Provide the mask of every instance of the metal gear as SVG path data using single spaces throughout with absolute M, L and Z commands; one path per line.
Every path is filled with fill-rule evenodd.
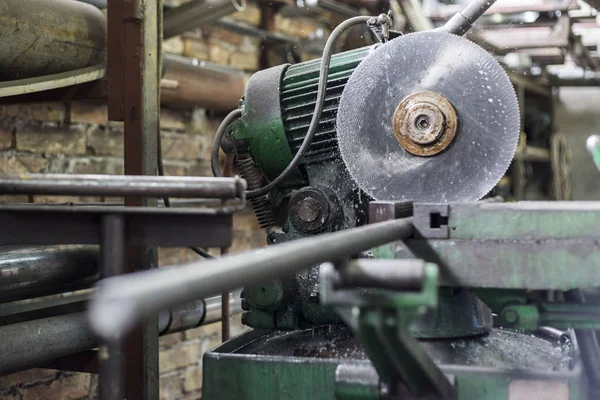
M 429 31 L 406 35 L 383 44 L 362 61 L 350 78 L 342 94 L 337 119 L 337 135 L 342 158 L 352 177 L 361 189 L 376 200 L 410 200 L 422 202 L 450 202 L 478 200 L 490 191 L 505 173 L 514 155 L 520 131 L 519 107 L 513 87 L 504 70 L 489 53 L 467 39 L 441 32 Z

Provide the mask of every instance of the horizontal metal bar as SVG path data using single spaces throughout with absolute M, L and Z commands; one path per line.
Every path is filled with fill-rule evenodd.
M 449 213 L 448 222 L 450 239 L 459 239 L 580 239 L 600 238 L 600 202 L 537 202 L 495 203 L 479 203 L 453 204 L 449 206 Z M 419 212 L 420 206 L 415 206 L 415 213 Z
M 208 209 L 121 207 L 85 207 L 21 205 L 19 206 L 0 206 L 0 241 L 0 245 L 39 245 L 62 244 L 101 244 L 100 228 L 103 215 L 119 215 L 125 219 L 127 234 L 127 246 L 163 246 L 168 247 L 183 246 L 221 247 L 230 245 L 232 241 L 232 215 L 218 210 Z
M 0 341 L 0 375 L 6 374 L 63 356 L 89 350 L 97 345 L 97 340 L 88 323 L 85 312 L 81 312 L 54 317 L 41 319 L 0 327 L 0 336 L 5 339 Z
M 163 34 L 165 40 L 189 30 L 195 29 L 214 22 L 221 18 L 234 12 L 241 7 L 233 0 L 192 0 L 180 6 L 170 9 L 164 13 Z
M 340 259 L 386 243 L 411 237 L 413 231 L 412 218 L 384 222 L 298 240 L 244 253 L 223 257 L 219 259 L 157 269 L 106 279 L 100 282 L 90 306 L 91 319 L 95 330 L 100 336 L 109 341 L 120 337 L 140 321 L 164 308 L 196 299 L 232 290 L 247 285 L 257 284 L 278 276 L 287 276 L 316 264 Z
M 74 312 L 64 315 L 59 315 L 0 326 L 0 335 L 3 339 L 0 343 L 0 376 L 42 364 L 44 366 L 52 360 L 91 349 L 98 345 L 98 338 L 91 330 L 88 316 L 86 312 Z M 164 335 L 177 332 L 220 321 L 220 311 L 221 297 L 217 296 L 204 300 L 200 300 L 187 304 L 179 305 L 172 309 L 159 313 L 168 316 L 168 320 L 162 322 L 160 334 Z M 233 309 L 240 310 L 239 303 L 235 297 L 231 295 L 230 300 Z
M 245 181 L 240 178 L 181 177 L 137 176 L 95 175 L 47 174 L 31 174 L 9 175 L 2 174 L 0 178 L 0 194 L 34 194 L 88 196 L 134 196 L 157 197 L 169 196 L 177 197 L 218 198 L 226 199 L 237 198 L 243 198 L 246 187 Z
M 425 263 L 421 260 L 397 260 L 375 259 L 357 259 L 344 266 L 340 266 L 334 279 L 334 288 L 379 288 L 395 290 L 420 290 L 422 286 L 425 276 Z
M 38 247 L 0 248 L 0 303 L 59 293 L 86 288 L 94 284 L 98 278 L 99 253 L 97 248 L 92 246 L 44 246 Z
M 600 287 L 600 241 L 596 239 L 579 239 L 515 239 L 493 240 L 460 239 L 436 240 L 406 240 L 406 247 L 396 244 L 396 258 L 420 258 L 438 265 L 440 269 L 440 284 L 444 286 L 484 288 L 544 290 L 568 290 L 576 288 L 587 288 Z

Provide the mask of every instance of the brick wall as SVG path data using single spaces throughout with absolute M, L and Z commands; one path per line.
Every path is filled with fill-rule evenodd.
M 121 123 L 107 122 L 106 105 L 82 103 L 46 103 L 38 104 L 0 106 L 0 173 L 26 173 L 123 174 L 123 128 Z M 166 175 L 175 176 L 211 176 L 209 159 L 211 142 L 220 120 L 205 110 L 174 110 L 163 108 L 161 112 L 161 134 Z M 220 323 L 160 337 L 160 394 L 162 399 L 196 399 L 201 396 L 202 380 L 202 354 L 220 343 Z M 239 69 L 251 73 L 259 68 L 261 44 L 258 39 L 240 36 L 218 28 L 205 28 L 195 32 L 171 39 L 164 44 L 165 51 Z M 97 397 L 97 379 L 96 375 L 39 369 L 33 369 L 0 378 L 0 399 L 92 399 Z M 258 227 L 252 214 L 247 212 L 235 216 L 233 253 L 264 245 L 265 235 Z M 94 197 L 0 196 L 0 203 L 28 202 L 43 203 L 92 202 L 114 201 L 119 199 Z M 308 21 L 288 20 L 276 17 L 276 27 L 282 33 L 306 38 L 318 25 Z M 199 259 L 196 254 L 186 249 L 159 249 L 159 264 L 165 265 Z M 245 12 L 233 14 L 232 19 L 256 26 L 260 23 L 260 9 L 250 3 Z M 232 317 L 232 334 L 240 333 L 244 329 L 238 316 Z

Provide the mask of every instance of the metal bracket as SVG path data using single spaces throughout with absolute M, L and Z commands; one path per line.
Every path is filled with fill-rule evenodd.
M 450 206 L 447 204 L 418 204 L 414 206 L 414 217 L 413 221 L 416 237 L 425 238 L 429 238 L 444 239 L 449 238 L 450 234 L 449 226 L 448 225 L 450 213 Z
M 409 332 L 409 325 L 429 307 L 436 307 L 438 298 L 437 290 L 438 276 L 437 265 L 421 262 L 422 275 L 410 273 L 401 279 L 397 277 L 398 287 L 394 292 L 378 289 L 373 291 L 346 289 L 336 289 L 336 287 L 346 287 L 350 276 L 353 282 L 368 283 L 367 287 L 372 287 L 384 277 L 377 275 L 378 260 L 361 260 L 361 269 L 352 268 L 353 264 L 341 264 L 336 267 L 330 263 L 322 264 L 320 270 L 320 289 L 322 305 L 336 305 L 336 311 L 347 325 L 351 327 L 363 345 L 380 377 L 389 389 L 391 395 L 401 394 L 406 388 L 413 396 L 432 396 L 447 399 L 455 398 L 455 388 Z M 405 269 L 416 269 L 415 260 L 396 260 L 401 271 L 403 263 L 410 262 Z M 405 288 L 417 288 L 421 290 L 411 292 Z M 421 276 L 416 286 L 415 275 Z

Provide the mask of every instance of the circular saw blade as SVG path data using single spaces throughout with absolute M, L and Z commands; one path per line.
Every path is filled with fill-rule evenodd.
M 392 40 L 373 51 L 357 68 L 349 80 L 341 97 L 337 120 L 337 134 L 341 155 L 352 177 L 360 188 L 376 200 L 435 202 L 475 201 L 481 198 L 490 191 L 505 173 L 514 155 L 520 131 L 520 123 L 518 102 L 512 85 L 503 69 L 490 54 L 472 42 L 452 34 L 431 31 L 411 34 Z M 455 108 L 458 118 L 457 132 L 452 142 L 443 152 L 430 156 L 412 155 L 399 145 L 392 128 L 392 117 L 398 104 L 408 96 L 419 91 L 432 91 L 445 97 Z

